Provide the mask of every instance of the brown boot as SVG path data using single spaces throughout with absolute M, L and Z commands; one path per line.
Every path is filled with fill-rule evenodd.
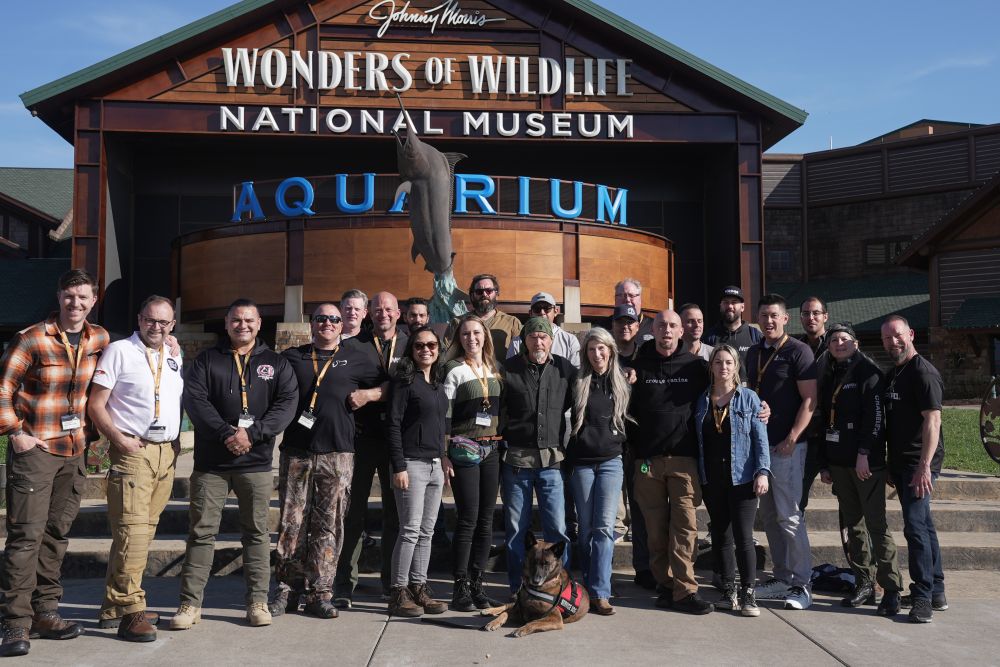
M 27 655 L 30 649 L 29 632 L 27 628 L 5 625 L 3 629 L 2 640 L 0 644 L 0 657 L 11 657 Z
M 62 619 L 57 611 L 37 612 L 32 621 L 31 629 L 29 634 L 30 638 L 40 638 L 62 640 L 76 638 L 84 632 L 80 624 Z
M 423 609 L 424 612 L 430 614 L 439 614 L 444 613 L 447 609 L 447 604 L 433 598 L 433 594 L 426 583 L 421 584 L 410 584 L 409 589 L 414 602 Z
M 407 587 L 393 587 L 390 594 L 389 611 L 390 615 L 402 617 L 415 618 L 421 616 L 424 611 L 422 607 L 415 603 Z
M 148 621 L 143 611 L 123 615 L 117 631 L 118 637 L 126 641 L 139 642 L 151 642 L 156 640 L 156 628 Z
M 590 599 L 589 611 L 597 615 L 608 616 L 615 614 L 615 609 L 609 602 L 607 599 L 600 598 Z
M 101 629 L 114 629 L 119 627 L 122 619 L 121 617 L 111 618 L 99 619 L 98 626 Z M 160 619 L 158 612 L 146 610 L 144 613 L 146 622 L 154 626 L 159 625 Z

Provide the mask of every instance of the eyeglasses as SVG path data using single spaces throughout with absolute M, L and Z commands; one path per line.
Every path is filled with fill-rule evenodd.
M 424 350 L 433 351 L 437 350 L 439 346 L 438 342 L 432 341 L 427 342 L 414 342 L 413 347 L 416 350 L 420 351 Z
M 342 318 L 337 315 L 322 315 L 315 315 L 313 318 L 313 322 L 318 324 L 322 324 L 328 322 L 332 324 L 339 324 L 342 322 Z
M 492 294 L 496 292 L 496 288 L 491 287 L 489 288 L 475 288 L 473 291 L 474 294 L 485 295 Z
M 531 312 L 536 313 L 548 313 L 554 310 L 554 306 L 546 304 L 536 304 L 531 306 Z
M 149 327 L 157 326 L 164 329 L 170 326 L 173 322 L 173 320 L 159 320 L 146 317 L 142 318 L 144 324 Z
M 814 310 L 812 311 L 801 311 L 801 317 L 814 317 L 818 318 L 825 314 L 826 311 Z

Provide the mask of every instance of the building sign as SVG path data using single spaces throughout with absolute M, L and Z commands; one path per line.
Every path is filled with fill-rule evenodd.
M 479 174 L 463 174 L 455 173 L 453 214 L 465 214 L 498 216 L 507 215 L 524 217 L 541 216 L 572 220 L 578 219 L 627 226 L 627 189 L 585 184 L 578 181 L 568 182 L 557 179 L 534 179 L 527 177 L 495 177 Z M 325 212 L 313 210 L 317 190 L 310 181 L 302 176 L 284 179 L 274 191 L 273 200 L 279 217 L 309 217 L 317 215 L 358 215 L 370 213 L 376 209 L 376 178 L 399 179 L 394 175 L 379 175 L 367 173 L 358 175 L 336 174 L 333 178 L 336 211 Z M 254 222 L 267 220 L 253 181 L 240 183 L 231 222 Z M 510 181 L 518 195 L 510 210 L 501 209 L 497 185 L 498 180 Z M 402 214 L 406 212 L 407 199 L 406 192 L 397 192 L 384 214 Z M 547 206 L 541 211 L 532 208 L 532 188 L 548 189 Z M 362 180 L 361 194 L 357 201 L 348 201 L 348 178 Z M 585 202 L 592 202 L 592 210 L 584 210 Z
M 482 27 L 488 23 L 507 21 L 502 17 L 489 17 L 478 10 L 464 11 L 457 0 L 448 0 L 437 6 L 425 9 L 411 9 L 409 0 L 398 9 L 394 0 L 382 0 L 375 3 L 368 12 L 368 17 L 380 24 L 376 36 L 382 38 L 392 25 L 407 26 L 428 26 L 432 35 L 438 27 L 473 28 Z

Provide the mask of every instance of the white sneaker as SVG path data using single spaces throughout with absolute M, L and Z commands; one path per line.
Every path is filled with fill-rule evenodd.
M 250 625 L 254 627 L 265 626 L 272 624 L 272 616 L 267 607 L 267 604 L 263 602 L 253 602 L 247 607 L 246 618 Z
M 201 609 L 188 604 L 182 603 L 177 612 L 172 618 L 169 626 L 171 630 L 184 630 L 189 629 L 195 624 L 199 623 L 201 619 Z
M 786 598 L 789 592 L 789 585 L 781 580 L 771 578 L 765 583 L 755 587 L 755 598 L 758 600 L 782 600 Z
M 784 608 L 787 610 L 803 610 L 809 608 L 812 602 L 811 594 L 808 588 L 797 586 L 791 586 L 785 599 Z

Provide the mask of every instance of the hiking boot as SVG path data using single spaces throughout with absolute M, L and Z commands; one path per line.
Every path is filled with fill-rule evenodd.
M 248 605 L 246 613 L 246 618 L 250 626 L 254 627 L 269 626 L 272 622 L 272 616 L 266 603 L 262 602 L 253 602 Z
M 911 598 L 911 609 L 909 613 L 909 621 L 916 623 L 928 623 L 932 622 L 933 614 L 931 601 L 924 598 Z
M 282 615 L 287 612 L 292 613 L 298 611 L 300 594 L 284 584 L 280 584 L 273 592 L 270 599 L 267 604 L 268 609 L 272 617 Z
M 788 593 L 785 599 L 784 608 L 788 610 L 803 610 L 809 608 L 812 602 L 811 594 L 808 588 L 800 586 L 793 586 L 788 589 Z
M 189 629 L 195 624 L 199 623 L 201 619 L 201 608 L 186 603 L 182 603 L 177 612 L 171 620 L 169 626 L 171 630 L 185 630 Z
M 876 611 L 877 615 L 881 616 L 892 617 L 899 613 L 901 607 L 900 598 L 900 593 L 897 591 L 886 591 Z
M 590 600 L 589 612 L 592 613 L 603 616 L 615 615 L 615 610 L 608 600 L 603 598 L 596 598 Z
M 497 605 L 496 601 L 492 600 L 485 591 L 482 575 L 480 572 L 474 572 L 470 582 L 471 592 L 471 599 L 476 608 L 481 610 L 489 608 Z
M 756 617 L 760 616 L 760 610 L 756 603 L 754 588 L 752 587 L 747 587 L 743 589 L 742 598 L 740 602 L 740 615 L 747 617 Z
M 29 638 L 39 638 L 59 640 L 64 640 L 76 638 L 84 632 L 81 624 L 62 619 L 57 611 L 37 612 L 32 620 L 31 628 L 29 632 Z
M 476 611 L 478 608 L 472 598 L 470 580 L 466 578 L 461 578 L 455 581 L 453 592 L 453 596 L 449 608 L 455 611 L 466 612 Z
M 946 611 L 949 607 L 945 593 L 936 593 L 932 595 L 931 602 L 931 606 L 934 611 Z M 912 595 L 903 595 L 900 601 L 901 608 L 910 608 L 912 605 Z
M 788 584 L 775 578 L 772 578 L 763 584 L 755 587 L 755 598 L 759 600 L 784 600 L 787 596 L 790 588 Z
M 329 600 L 321 599 L 316 599 L 305 604 L 304 609 L 305 613 L 318 618 L 327 619 L 337 618 L 340 615 L 337 609 Z
M 118 628 L 122 620 L 122 617 L 116 617 L 114 618 L 109 618 L 99 619 L 98 626 L 101 629 L 113 629 Z M 158 625 L 160 621 L 160 617 L 158 613 L 153 611 L 145 610 L 144 613 L 146 622 L 154 626 Z
M 421 584 L 410 584 L 410 592 L 414 603 L 421 607 L 426 614 L 439 614 L 444 613 L 447 609 L 447 604 L 433 598 L 433 594 L 426 582 Z
M 716 610 L 738 610 L 740 607 L 737 594 L 736 586 L 734 584 L 730 584 L 725 587 L 718 600 L 713 605 Z
M 3 629 L 2 642 L 0 645 L 0 657 L 10 657 L 23 656 L 28 654 L 30 649 L 29 632 L 27 628 L 5 625 Z
M 876 603 L 875 597 L 876 597 L 874 586 L 871 582 L 866 581 L 857 586 L 854 591 L 850 596 L 846 597 L 841 600 L 841 606 L 855 608 L 864 605 L 871 605 Z
M 144 612 L 141 611 L 127 614 L 122 617 L 117 632 L 117 636 L 121 639 L 132 642 L 150 642 L 155 641 L 157 636 L 156 629 L 153 625 L 148 622 Z
M 388 608 L 390 615 L 402 617 L 413 618 L 422 616 L 424 611 L 422 607 L 415 603 L 407 587 L 403 586 L 399 587 L 393 587 L 391 597 Z
M 673 609 L 682 612 L 697 615 L 703 615 L 713 612 L 713 606 L 699 597 L 697 593 L 692 593 L 679 600 L 673 602 Z
M 645 569 L 637 572 L 634 576 L 633 580 L 636 585 L 648 590 L 653 590 L 656 588 L 657 584 L 656 580 L 651 570 Z

